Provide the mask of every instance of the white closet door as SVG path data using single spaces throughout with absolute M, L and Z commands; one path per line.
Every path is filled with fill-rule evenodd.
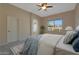
M 19 40 L 17 38 L 17 18 L 12 16 L 7 16 L 7 40 L 9 42 L 7 43 L 12 42 Z

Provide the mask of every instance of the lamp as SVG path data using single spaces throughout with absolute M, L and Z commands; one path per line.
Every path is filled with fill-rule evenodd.
M 67 31 L 72 31 L 74 29 L 70 26 L 68 26 L 64 29 Z
M 78 25 L 75 30 L 78 31 L 79 31 L 79 25 Z

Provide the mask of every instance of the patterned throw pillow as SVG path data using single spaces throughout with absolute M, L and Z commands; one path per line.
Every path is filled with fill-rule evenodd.
M 70 44 L 71 43 L 71 41 L 73 42 L 74 40 L 72 41 L 73 38 L 75 37 L 77 32 L 74 31 L 67 31 L 67 32 L 64 39 L 64 42 L 63 43 L 65 43 L 65 44 Z
M 69 43 L 70 44 L 72 44 L 77 37 L 79 36 L 79 32 L 76 32 L 73 36 L 73 37 Z
M 79 37 L 77 38 L 76 38 L 72 44 L 73 48 L 76 52 L 79 52 Z

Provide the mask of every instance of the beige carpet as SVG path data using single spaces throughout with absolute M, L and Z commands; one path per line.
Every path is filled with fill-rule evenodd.
M 12 55 L 12 53 L 10 49 L 10 47 L 17 45 L 24 42 L 25 41 L 18 41 L 14 42 L 3 45 L 0 46 L 0 55 Z

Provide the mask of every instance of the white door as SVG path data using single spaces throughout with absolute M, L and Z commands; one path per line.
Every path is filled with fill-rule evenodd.
M 11 42 L 17 41 L 17 18 L 12 16 L 7 16 L 7 39 L 8 43 Z
M 35 19 L 33 19 L 32 22 L 32 35 L 37 35 L 38 33 L 38 21 Z

